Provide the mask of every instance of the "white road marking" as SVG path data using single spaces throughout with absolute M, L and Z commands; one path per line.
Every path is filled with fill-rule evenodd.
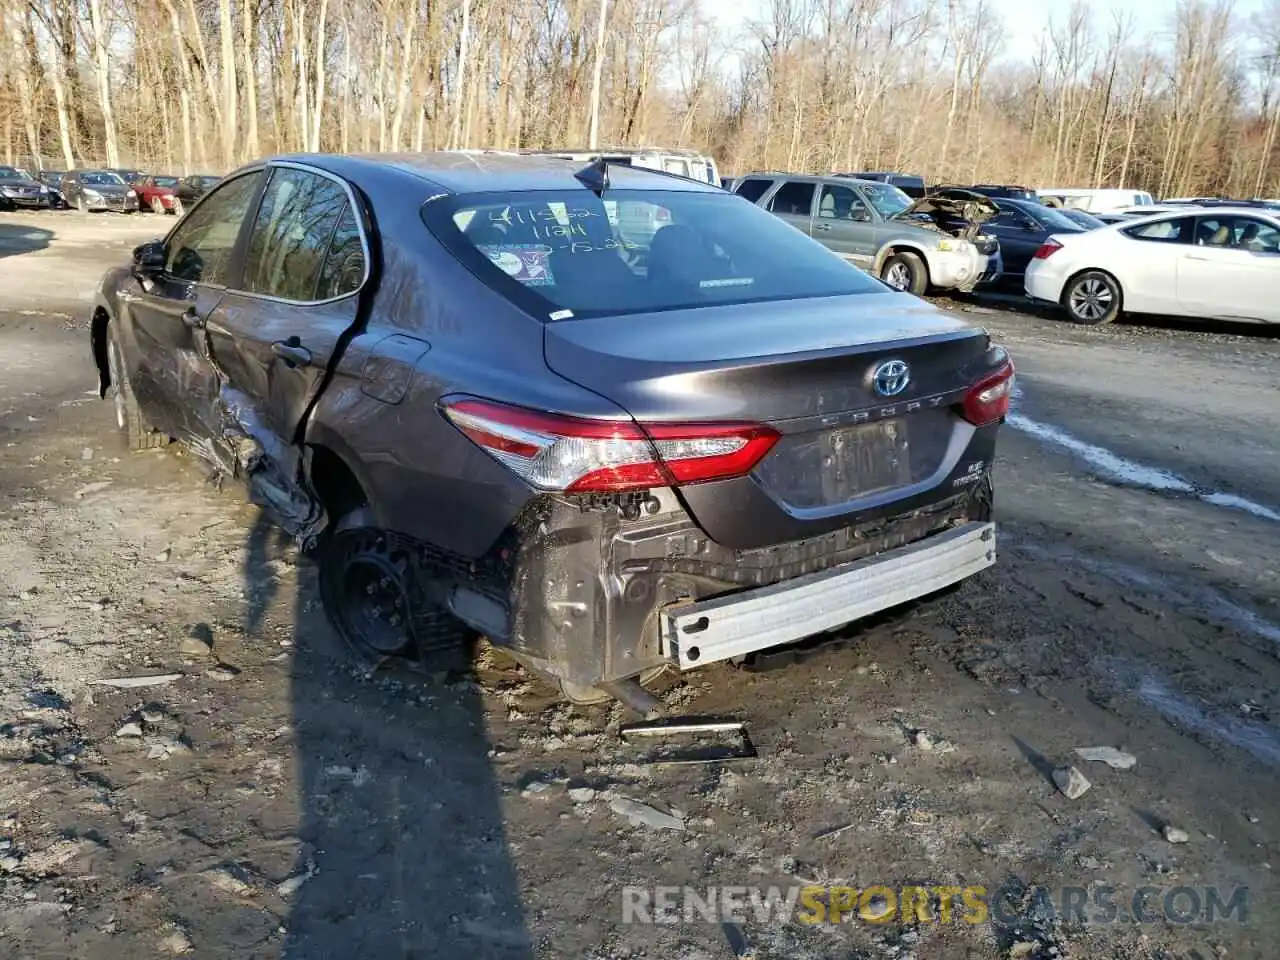
M 1083 441 L 1054 426 L 1037 421 L 1015 412 L 1010 412 L 1006 419 L 1007 424 L 1038 439 L 1070 451 L 1103 475 L 1118 483 L 1163 492 L 1189 495 L 1211 505 L 1242 511 L 1263 519 L 1280 522 L 1280 512 L 1237 495 L 1199 489 L 1191 482 L 1167 470 L 1142 464 L 1119 455 L 1103 447 Z M 1014 403 L 1024 397 L 1020 384 L 1015 384 L 1012 396 Z

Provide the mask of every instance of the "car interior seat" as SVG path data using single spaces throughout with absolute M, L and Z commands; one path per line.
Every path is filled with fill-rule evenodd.
M 673 224 L 659 230 L 653 237 L 648 256 L 648 275 L 650 283 L 695 283 L 714 276 L 719 272 L 715 259 L 700 235 L 689 226 L 680 224 Z

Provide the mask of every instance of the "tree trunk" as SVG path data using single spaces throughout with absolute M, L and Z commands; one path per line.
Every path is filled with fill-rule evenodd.
M 246 132 L 245 153 L 248 158 L 257 158 L 261 152 L 259 137 L 258 110 L 258 59 L 257 55 L 258 39 L 257 26 L 254 19 L 253 0 L 244 0 L 241 10 L 242 42 L 242 65 L 244 82 L 246 117 Z
M 107 163 L 108 167 L 119 167 L 120 163 L 116 124 L 111 99 L 110 55 L 108 38 L 102 9 L 101 0 L 89 0 L 89 6 L 95 61 L 95 69 L 98 82 L 100 107 L 103 115 L 104 135 Z
M 231 0 L 220 0 L 219 18 L 221 49 L 222 98 L 223 120 L 221 132 L 223 166 L 228 170 L 236 165 L 237 155 L 236 135 L 238 131 L 237 102 L 238 97 L 235 56 L 234 29 Z
M 313 56 L 315 82 L 311 131 L 307 148 L 310 152 L 320 152 L 320 147 L 324 106 L 326 97 L 326 62 L 325 57 L 327 16 L 329 0 L 320 0 Z

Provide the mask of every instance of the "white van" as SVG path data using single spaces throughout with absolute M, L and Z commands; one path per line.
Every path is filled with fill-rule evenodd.
M 1069 208 L 1079 209 L 1089 213 L 1103 213 L 1126 207 L 1154 205 L 1154 199 L 1150 193 L 1136 190 L 1105 188 L 1096 189 L 1086 188 L 1041 188 L 1036 191 L 1042 201 L 1051 199 L 1057 201 L 1057 205 Z
M 593 150 L 543 150 L 522 152 L 575 160 L 587 163 L 602 157 L 612 164 L 627 165 L 666 172 L 718 186 L 722 184 L 715 160 L 696 151 L 659 147 L 625 148 L 609 148 Z

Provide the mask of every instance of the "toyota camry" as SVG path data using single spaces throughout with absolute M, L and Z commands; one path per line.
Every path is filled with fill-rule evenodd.
M 651 702 L 641 684 L 665 670 L 691 670 L 798 641 L 957 584 L 995 562 L 991 469 L 1012 386 L 1013 362 L 985 331 L 870 277 L 762 209 L 714 186 L 647 169 L 515 154 L 451 152 L 378 157 L 299 155 L 258 162 L 224 178 L 169 231 L 102 279 L 91 329 L 100 385 L 128 445 L 144 449 L 182 440 L 221 475 L 242 479 L 269 515 L 317 555 L 324 608 L 355 656 L 372 665 L 394 657 L 421 664 L 481 633 L 579 702 L 615 697 L 637 708 Z

